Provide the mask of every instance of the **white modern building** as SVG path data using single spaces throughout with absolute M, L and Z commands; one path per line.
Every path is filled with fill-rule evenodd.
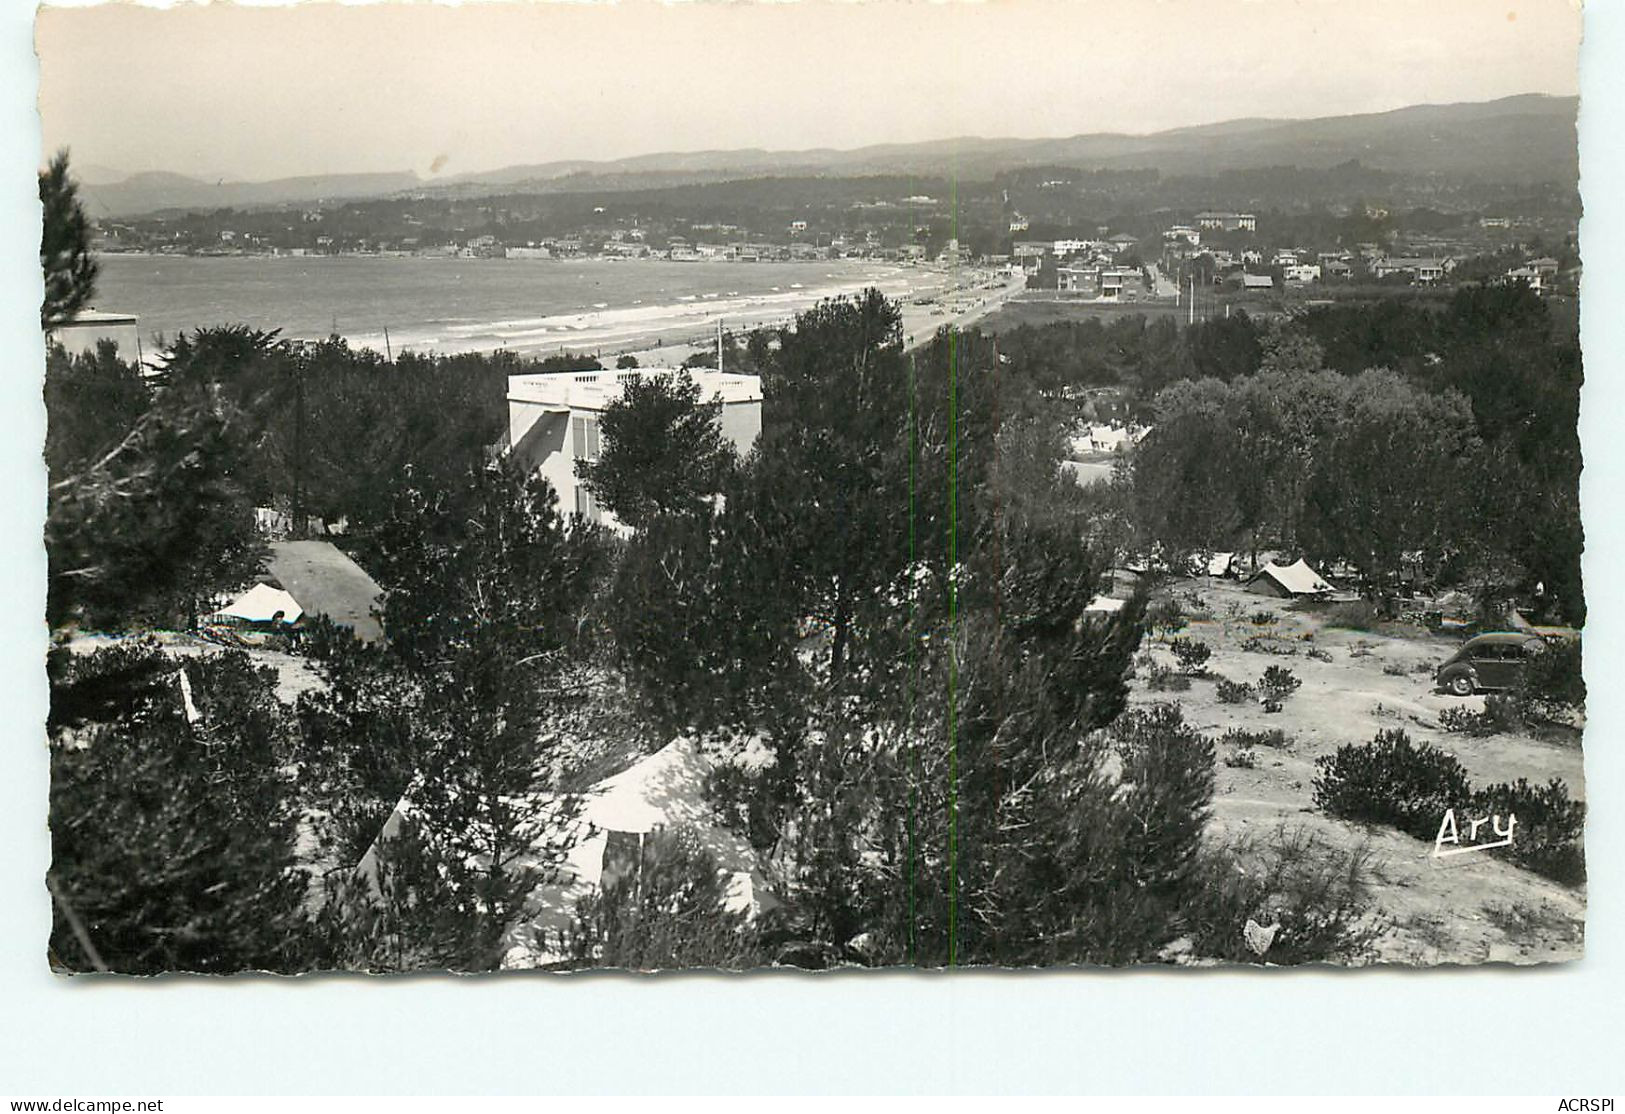
M 542 475 L 557 492 L 561 511 L 618 529 L 625 527 L 599 506 L 576 476 L 576 462 L 598 460 L 602 447 L 599 424 L 604 408 L 621 397 L 628 382 L 642 376 L 675 376 L 679 369 L 645 367 L 635 369 L 513 375 L 508 379 L 508 452 Z M 750 450 L 762 430 L 760 377 L 693 368 L 689 373 L 699 387 L 702 401 L 721 403 L 720 423 L 722 434 L 742 455 Z
M 142 358 L 138 317 L 133 314 L 103 312 L 86 308 L 49 331 L 48 338 L 51 342 L 59 344 L 71 354 L 95 354 L 99 344 L 105 341 L 114 344 L 119 359 L 129 362 L 137 362 Z

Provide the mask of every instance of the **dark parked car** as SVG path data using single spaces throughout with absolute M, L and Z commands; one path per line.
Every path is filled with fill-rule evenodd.
M 1440 688 L 1459 696 L 1467 696 L 1479 691 L 1493 691 L 1509 689 L 1516 685 L 1526 662 L 1546 646 L 1539 636 L 1520 632 L 1496 632 L 1478 635 L 1470 639 L 1435 672 L 1436 679 Z

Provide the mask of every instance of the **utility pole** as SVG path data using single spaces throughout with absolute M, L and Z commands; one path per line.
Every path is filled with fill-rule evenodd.
M 305 408 L 304 385 L 304 355 L 299 355 L 295 362 L 295 388 L 294 475 L 292 508 L 293 512 L 293 534 L 295 538 L 303 538 L 305 528 L 303 503 L 304 437 L 304 414 Z

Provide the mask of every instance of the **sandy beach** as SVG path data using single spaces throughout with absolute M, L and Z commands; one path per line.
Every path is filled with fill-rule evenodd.
M 966 328 L 1024 290 L 1026 281 L 1020 275 L 1012 279 L 992 269 L 905 268 L 906 288 L 871 282 L 889 296 L 902 301 L 902 327 L 907 349 L 923 346 L 944 326 Z M 715 343 L 717 316 L 708 317 L 696 329 L 683 313 L 659 318 L 660 329 L 619 347 L 603 347 L 603 355 L 632 355 L 645 364 L 666 364 Z M 723 327 L 736 333 L 789 324 L 799 314 L 824 298 L 856 293 L 863 285 L 820 290 L 814 295 L 770 301 L 762 298 L 739 318 L 722 316 Z

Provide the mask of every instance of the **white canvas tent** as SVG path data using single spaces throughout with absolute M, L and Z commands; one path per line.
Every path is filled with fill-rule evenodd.
M 1204 556 L 1199 554 L 1192 555 L 1189 562 L 1191 575 L 1199 576 L 1224 577 L 1233 575 L 1236 563 L 1236 555 L 1232 552 L 1215 552 Z
M 1248 580 L 1247 587 L 1249 591 L 1283 598 L 1326 595 L 1336 590 L 1301 558 L 1293 564 L 1284 566 L 1272 562 L 1264 566 Z
M 562 934 L 572 927 L 576 902 L 599 888 L 617 850 L 640 847 L 649 835 L 662 829 L 685 827 L 714 859 L 725 880 L 725 908 L 754 917 L 779 903 L 769 892 L 756 855 L 747 840 L 721 823 L 703 790 L 712 762 L 695 740 L 679 737 L 657 752 L 597 784 L 585 793 L 577 812 L 564 807 L 564 801 L 542 793 L 531 798 L 543 818 L 533 853 L 521 855 L 513 866 L 539 869 L 548 877 L 531 895 L 525 915 L 507 930 L 502 967 L 511 969 L 547 966 L 565 959 Z M 411 811 L 416 784 L 407 791 L 356 868 L 356 875 L 375 888 L 378 882 L 377 842 L 397 836 Z M 562 846 L 565 860 L 554 869 L 549 851 Z
M 285 624 L 293 624 L 303 616 L 303 610 L 297 602 L 287 591 L 259 582 L 215 613 L 214 619 L 227 622 L 266 623 L 279 620 Z

